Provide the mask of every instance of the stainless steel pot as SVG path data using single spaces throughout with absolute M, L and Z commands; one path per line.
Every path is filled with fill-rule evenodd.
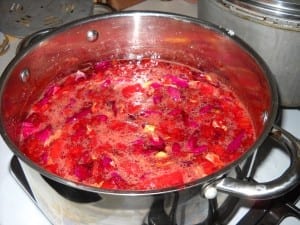
M 296 0 L 249 1 L 249 0 L 236 1 L 232 0 L 198 0 L 198 17 L 231 30 L 245 41 L 266 61 L 277 81 L 280 95 L 280 104 L 285 107 L 300 107 L 300 69 L 299 65 L 300 49 L 300 3 Z
M 23 169 L 32 189 L 38 205 L 57 224 L 141 224 L 158 202 L 163 201 L 164 211 L 172 219 L 163 224 L 190 224 L 194 224 L 195 219 L 208 218 L 209 199 L 222 198 L 221 191 L 227 195 L 252 199 L 266 199 L 279 196 L 299 183 L 300 179 L 300 142 L 294 137 L 274 124 L 278 105 L 278 95 L 275 82 L 267 66 L 257 54 L 239 38 L 230 32 L 194 18 L 179 15 L 154 12 L 126 12 L 86 18 L 63 26 L 37 38 L 14 58 L 5 70 L 0 79 L 0 129 L 2 137 L 16 156 L 21 160 Z M 69 181 L 49 173 L 26 157 L 19 149 L 20 121 L 24 118 L 30 105 L 50 81 L 66 75 L 88 61 L 116 58 L 136 59 L 147 58 L 163 59 L 185 64 L 198 69 L 217 74 L 220 78 L 229 84 L 248 109 L 254 124 L 258 138 L 242 157 L 216 173 L 188 184 L 184 187 L 147 191 L 115 191 L 96 188 Z M 291 163 L 288 169 L 278 178 L 266 183 L 251 183 L 240 179 L 235 173 L 236 167 L 243 166 L 269 135 L 281 144 L 290 156 Z M 87 197 L 77 202 L 69 198 L 73 191 Z M 199 210 L 191 210 L 186 214 L 182 213 L 185 208 L 196 208 L 205 213 L 199 218 Z M 177 202 L 175 209 L 169 202 Z M 183 222 L 184 218 L 191 218 Z

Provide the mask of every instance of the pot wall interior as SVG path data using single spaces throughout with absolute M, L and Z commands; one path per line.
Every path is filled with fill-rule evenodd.
M 18 143 L 19 131 L 18 122 L 25 117 L 29 106 L 40 94 L 48 83 L 86 66 L 88 62 L 115 59 L 135 59 L 148 58 L 168 60 L 184 64 L 218 77 L 230 85 L 241 99 L 249 111 L 256 129 L 257 135 L 261 134 L 264 128 L 264 122 L 261 117 L 265 112 L 270 114 L 272 107 L 272 88 L 264 70 L 255 58 L 230 36 L 197 20 L 188 19 L 180 16 L 140 13 L 133 13 L 99 17 L 84 20 L 59 29 L 20 54 L 4 75 L 2 82 L 1 115 L 4 128 L 13 142 Z M 25 70 L 29 71 L 29 78 L 25 82 L 20 79 L 20 73 Z M 88 41 L 87 33 L 97 34 L 94 39 Z

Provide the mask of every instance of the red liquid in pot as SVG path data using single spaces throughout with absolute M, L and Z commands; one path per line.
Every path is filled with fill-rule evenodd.
M 213 173 L 239 158 L 254 142 L 255 134 L 252 122 L 246 110 L 232 90 L 214 76 L 200 72 L 185 66 L 164 61 L 151 60 L 133 61 L 122 60 L 118 61 L 105 61 L 91 64 L 86 68 L 69 75 L 63 79 L 51 84 L 36 103 L 32 107 L 27 118 L 22 122 L 21 145 L 22 151 L 31 159 L 47 170 L 64 178 L 84 184 L 108 189 L 129 190 L 147 190 L 165 188 L 181 185 L 198 179 Z

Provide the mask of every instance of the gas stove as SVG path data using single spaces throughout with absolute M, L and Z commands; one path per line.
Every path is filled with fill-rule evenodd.
M 0 141 L 0 204 L 0 225 L 25 225 L 29 224 L 50 225 L 47 215 L 40 210 L 31 192 L 30 186 L 22 174 L 22 169 L 20 169 L 18 162 L 1 138 Z M 216 221 L 214 225 L 220 224 L 237 225 L 300 225 L 300 219 L 299 211 L 300 203 L 300 188 L 299 186 L 281 198 L 269 201 L 261 201 L 239 200 L 235 206 L 232 214 L 226 222 Z M 273 179 L 281 174 L 289 166 L 289 158 L 278 147 L 270 147 L 269 143 L 264 143 L 261 148 L 266 148 L 266 153 L 256 157 L 260 157 L 264 160 L 251 175 L 251 179 L 261 182 Z M 147 0 L 128 9 L 133 10 L 155 10 L 179 13 L 190 16 L 197 17 L 197 7 L 193 4 L 183 0 L 162 1 L 156 0 Z M 298 108 L 292 109 L 281 108 L 279 112 L 280 118 L 278 124 L 296 137 L 300 137 L 300 111 Z M 0 75 L 13 56 L 20 39 L 10 37 L 10 46 L 8 50 L 4 55 L 0 56 Z

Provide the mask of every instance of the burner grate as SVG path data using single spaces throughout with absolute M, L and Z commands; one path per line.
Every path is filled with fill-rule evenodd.
M 237 225 L 277 225 L 281 223 L 285 218 L 292 217 L 296 218 L 300 221 L 300 209 L 296 205 L 300 198 L 300 184 L 297 187 L 280 198 L 267 201 L 257 201 L 246 215 L 241 219 Z

